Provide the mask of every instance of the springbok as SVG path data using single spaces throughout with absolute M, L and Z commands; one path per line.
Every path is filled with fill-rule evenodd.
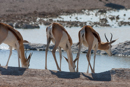
M 12 48 L 15 48 L 17 50 L 18 54 L 18 65 L 20 68 L 20 58 L 21 60 L 22 67 L 27 68 L 29 67 L 30 57 L 31 59 L 32 53 L 29 53 L 31 54 L 27 57 L 29 58 L 25 58 L 24 49 L 23 43 L 28 41 L 24 41 L 22 35 L 16 30 L 12 27 L 6 24 L 2 23 L 0 23 L 0 44 L 3 43 L 7 44 L 9 46 L 10 52 L 9 57 L 7 62 L 6 67 L 8 67 L 8 65 L 10 58 L 12 54 Z
M 117 40 L 113 40 L 112 42 L 112 35 L 113 37 L 112 33 L 111 36 L 110 43 L 108 40 L 105 34 L 105 37 L 107 41 L 107 42 L 104 43 L 103 41 L 102 43 L 99 35 L 92 27 L 88 26 L 84 26 L 79 32 L 78 34 L 79 40 L 78 44 L 79 46 L 78 52 L 77 55 L 78 60 L 77 61 L 77 70 L 76 70 L 78 73 L 78 65 L 80 53 L 82 42 L 84 46 L 88 47 L 88 51 L 86 56 L 88 61 L 88 65 L 87 74 L 89 71 L 89 65 L 93 74 L 95 71 L 95 61 L 96 53 L 97 49 L 106 51 L 107 54 L 111 56 L 112 55 L 111 50 L 111 46 L 112 48 L 111 44 L 115 42 Z M 91 56 L 91 52 L 92 48 L 94 51 L 94 57 L 93 70 L 91 65 L 90 62 Z
M 74 63 L 76 60 L 73 61 L 73 58 L 71 50 L 72 40 L 70 36 L 63 26 L 58 23 L 53 23 L 49 25 L 46 29 L 47 41 L 47 45 L 45 59 L 45 69 L 47 69 L 47 54 L 49 45 L 51 41 L 54 43 L 55 43 L 55 45 L 52 51 L 53 56 L 58 70 L 61 71 L 61 65 L 62 55 L 61 48 L 63 48 L 67 53 L 68 59 L 68 63 L 70 72 L 75 72 L 75 67 Z M 58 46 L 59 50 L 60 58 L 60 69 L 59 67 L 56 59 L 55 52 Z

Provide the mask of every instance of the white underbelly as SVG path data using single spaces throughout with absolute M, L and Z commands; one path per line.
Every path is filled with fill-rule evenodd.
M 8 31 L 8 34 L 6 38 L 3 42 L 4 43 L 9 45 L 15 48 L 16 41 L 17 42 L 18 42 L 16 37 L 15 36 L 12 32 Z

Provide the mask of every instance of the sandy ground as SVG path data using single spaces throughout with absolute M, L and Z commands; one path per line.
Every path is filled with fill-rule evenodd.
M 130 85 L 130 69 L 112 69 L 112 70 L 100 73 L 90 74 L 79 72 L 80 73 L 74 72 L 76 73 L 64 72 L 59 72 L 51 70 L 47 70 L 33 69 L 28 69 L 13 67 L 8 67 L 8 69 L 7 69 L 0 67 L 0 86 L 3 87 L 129 87 Z
M 0 22 L 5 22 L 3 23 L 11 24 L 13 25 L 17 20 L 17 25 L 20 25 L 14 28 L 17 28 L 22 27 L 23 29 L 22 25 L 31 23 L 33 22 L 35 26 L 34 25 L 34 29 L 36 25 L 36 28 L 38 27 L 37 25 L 40 24 L 49 25 L 49 24 L 54 21 L 49 20 L 49 23 L 48 21 L 44 21 L 41 19 L 37 24 L 37 17 L 42 18 L 48 17 L 48 18 L 52 17 L 56 17 L 61 14 L 63 14 L 80 13 L 83 11 L 81 10 L 92 9 L 106 9 L 98 12 L 106 12 L 106 10 L 112 9 L 116 10 L 123 9 L 129 9 L 130 7 L 130 0 L 30 0 L 0 0 Z M 68 26 L 73 26 L 77 27 L 77 25 L 80 25 L 82 27 L 87 23 L 85 22 L 80 22 L 82 23 L 76 22 L 66 22 L 63 21 L 59 22 L 63 25 Z M 109 25 L 108 24 L 96 23 L 97 24 L 93 23 L 96 25 L 104 26 L 109 27 Z M 92 24 L 91 26 L 93 26 Z
M 0 15 L 5 14 L 21 14 L 36 13 L 38 12 L 42 14 L 42 15 L 46 15 L 47 13 L 50 14 L 50 13 L 53 14 L 65 13 L 78 12 L 84 9 L 98 9 L 96 8 L 101 9 L 119 9 L 130 8 L 130 0 L 30 0 L 32 1 L 28 0 L 0 0 Z
M 32 1 L 28 0 L 0 0 L 0 19 L 7 18 L 7 17 L 9 18 L 17 15 L 14 14 L 19 14 L 16 16 L 22 15 L 21 18 L 23 18 L 23 16 L 50 16 L 48 15 L 52 16 L 56 16 L 63 13 L 78 13 L 85 9 L 119 9 L 130 8 L 130 0 L 30 0 Z M 18 18 L 16 17 L 15 17 L 16 19 Z
M 11 67 L 7 69 L 0 67 L 0 86 L 3 87 L 129 87 L 130 85 L 129 80 L 130 82 L 130 69 L 119 69 L 107 71 L 106 72 L 93 74 L 79 73 L 60 72 L 48 70 L 25 69 L 13 68 L 11 68 Z M 122 9 L 126 8 L 126 9 L 130 8 L 130 0 L 0 0 L 0 22 L 3 22 L 3 20 L 6 20 L 6 22 L 11 22 L 17 20 L 26 18 L 29 19 L 33 20 L 32 16 L 34 17 L 41 16 L 45 17 L 46 16 L 56 16 L 63 13 L 68 13 L 66 14 L 73 13 L 78 13 L 82 11 L 84 9 Z

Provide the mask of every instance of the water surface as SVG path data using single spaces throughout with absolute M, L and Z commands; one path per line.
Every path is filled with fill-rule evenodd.
M 96 58 L 96 65 L 95 69 L 96 73 L 105 71 L 110 70 L 113 68 L 130 68 L 130 58 L 124 57 L 115 57 L 111 56 L 113 57 L 102 55 L 97 55 Z M 28 68 L 37 69 L 45 69 L 45 51 L 28 51 L 28 56 L 30 52 L 34 52 L 33 53 L 30 63 L 30 67 Z M 79 72 L 86 72 L 87 70 L 88 63 L 87 61 L 86 54 L 81 54 L 79 61 Z M 57 68 L 53 57 L 51 52 L 48 52 L 48 57 L 47 62 L 48 60 L 47 66 L 49 70 L 57 70 Z M 0 50 L 0 56 L 1 54 L 0 58 L 1 58 L 0 64 L 3 66 L 5 66 L 8 58 L 9 52 L 9 50 Z M 13 50 L 13 51 L 12 55 L 10 59 L 9 66 L 13 66 L 18 67 L 18 59 L 16 50 Z M 62 58 L 62 71 L 69 71 L 69 69 L 68 64 L 64 58 Z M 59 54 L 60 53 L 56 52 L 56 55 L 58 63 L 59 63 L 60 59 L 59 61 Z M 91 62 L 93 66 L 93 54 L 91 57 Z M 61 54 L 67 57 L 66 52 L 64 52 Z M 77 54 L 73 54 L 74 60 L 76 56 L 76 55 Z

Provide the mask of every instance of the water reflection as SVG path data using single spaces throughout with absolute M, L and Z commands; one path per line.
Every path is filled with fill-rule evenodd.
M 113 68 L 130 68 L 130 58 L 124 57 L 113 57 L 102 55 L 97 55 L 96 58 L 96 64 L 95 71 L 96 73 L 101 72 L 108 71 L 106 70 L 111 70 Z M 28 53 L 28 56 L 30 52 L 34 52 L 33 53 L 30 63 L 30 67 L 28 68 L 39 69 L 46 69 L 44 68 L 45 66 L 45 51 L 28 51 L 27 55 Z M 79 72 L 85 72 L 87 71 L 87 67 L 88 63 L 87 61 L 86 54 L 81 54 L 79 61 Z M 48 69 L 53 70 L 57 70 L 56 63 L 55 65 L 54 59 L 51 52 L 48 52 L 48 61 L 47 65 Z M 1 59 L 0 63 L 2 66 L 6 65 L 7 59 L 8 59 L 9 51 L 10 50 L 0 50 L 0 56 L 1 54 L 0 59 Z M 13 66 L 18 67 L 18 59 L 16 50 L 13 50 L 13 51 L 12 55 L 10 59 L 9 66 Z M 68 66 L 68 64 L 65 59 L 62 59 L 62 71 L 69 71 Z M 60 59 L 59 61 L 59 54 L 60 53 L 56 52 L 56 55 L 58 63 L 59 63 Z M 91 57 L 91 63 L 93 63 L 93 54 Z M 67 57 L 67 55 L 64 51 L 62 54 Z M 76 56 L 76 54 L 73 54 L 73 58 L 77 57 Z

